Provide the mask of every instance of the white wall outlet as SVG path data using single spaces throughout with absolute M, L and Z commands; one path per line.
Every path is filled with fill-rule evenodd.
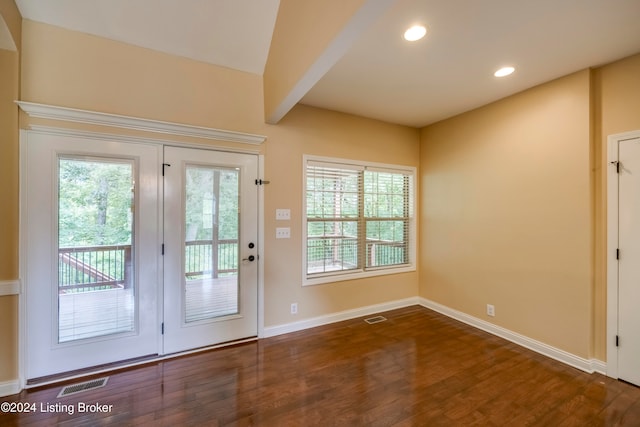
M 487 303 L 486 309 L 487 315 L 492 317 L 495 316 L 495 309 L 494 305 L 488 304 Z
M 291 216 L 290 211 L 290 209 L 276 209 L 276 220 L 290 220 Z
M 288 227 L 279 227 L 277 228 L 276 229 L 276 239 L 286 239 L 290 238 L 290 228 Z
M 298 304 L 296 303 L 292 303 L 290 309 L 291 314 L 297 314 L 298 310 Z

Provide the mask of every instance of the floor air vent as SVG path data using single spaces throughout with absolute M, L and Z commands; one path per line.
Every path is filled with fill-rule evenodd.
M 387 320 L 385 317 L 381 316 L 377 316 L 373 317 L 365 319 L 365 322 L 369 324 L 373 324 L 382 322 Z
M 88 381 L 81 383 L 65 386 L 60 392 L 57 397 L 58 398 L 75 394 L 103 387 L 107 384 L 108 377 L 104 377 L 97 379 Z

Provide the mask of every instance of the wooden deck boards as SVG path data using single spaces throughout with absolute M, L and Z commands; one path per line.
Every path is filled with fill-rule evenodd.
M 66 342 L 74 340 L 116 333 L 132 331 L 135 326 L 134 297 L 132 289 L 112 289 L 89 292 L 75 293 L 60 295 L 59 301 L 60 317 L 59 337 L 61 342 Z M 191 280 L 187 285 L 186 292 L 186 308 L 185 316 L 187 322 L 228 315 L 237 312 L 238 308 L 237 283 L 235 275 L 216 279 Z

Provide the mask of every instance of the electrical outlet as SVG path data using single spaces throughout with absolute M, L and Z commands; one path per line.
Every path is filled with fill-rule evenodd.
M 288 227 L 279 227 L 277 228 L 276 229 L 276 239 L 286 239 L 290 238 L 290 228 Z
M 298 304 L 296 303 L 292 303 L 291 306 L 290 310 L 291 314 L 297 314 L 298 310 Z
M 276 209 L 276 220 L 290 220 L 290 209 Z
M 489 304 L 488 303 L 486 307 L 487 315 L 490 316 L 495 316 L 495 309 L 494 305 Z

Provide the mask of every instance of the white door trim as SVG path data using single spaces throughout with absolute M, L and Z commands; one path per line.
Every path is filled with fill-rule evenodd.
M 204 148 L 215 151 L 250 154 L 258 154 L 258 175 L 259 179 L 264 179 L 264 154 L 259 154 L 260 150 L 243 147 L 231 147 L 227 145 L 218 145 L 214 142 L 206 144 L 126 135 L 73 129 L 62 127 L 32 125 L 30 129 L 20 129 L 19 139 L 20 143 L 20 171 L 24 170 L 26 160 L 23 146 L 30 133 L 34 133 L 75 136 L 81 137 L 91 140 L 110 140 L 137 144 L 156 144 L 160 146 L 169 146 L 189 148 Z M 26 370 L 26 300 L 22 291 L 18 295 L 18 384 L 19 390 L 25 389 L 27 385 Z M 24 263 L 26 258 L 24 239 L 25 234 L 24 207 L 24 196 L 20 190 L 19 195 L 20 217 L 19 230 L 19 278 L 15 281 L 19 284 L 22 279 L 26 268 Z M 264 337 L 264 261 L 258 263 L 258 337 Z M 260 187 L 258 194 L 258 255 L 260 260 L 264 260 L 264 188 Z M 21 171 L 19 179 L 21 189 L 25 187 L 25 176 Z M 208 348 L 185 352 L 185 354 L 208 349 Z M 160 348 L 162 336 L 159 336 L 158 348 Z M 167 359 L 159 355 L 158 360 Z M 159 304 L 163 303 L 161 295 Z M 161 179 L 160 185 L 164 185 Z M 134 362 L 131 366 L 138 364 Z M 220 346 L 211 346 L 215 348 Z
M 619 159 L 618 150 L 619 142 L 631 139 L 640 138 L 640 130 L 607 136 L 607 145 L 607 263 L 607 299 L 606 356 L 607 376 L 618 379 L 618 362 L 616 342 L 616 336 L 618 332 L 618 272 L 616 252 L 619 246 L 618 237 L 618 222 L 619 208 L 617 164 Z
M 264 244 L 264 184 L 259 186 L 258 191 L 258 228 L 257 232 L 258 240 L 258 306 L 257 310 L 258 320 L 258 338 L 263 338 L 265 329 L 264 322 L 264 259 L 265 261 Z M 264 170 L 265 160 L 263 155 L 258 155 L 258 179 L 265 180 Z

